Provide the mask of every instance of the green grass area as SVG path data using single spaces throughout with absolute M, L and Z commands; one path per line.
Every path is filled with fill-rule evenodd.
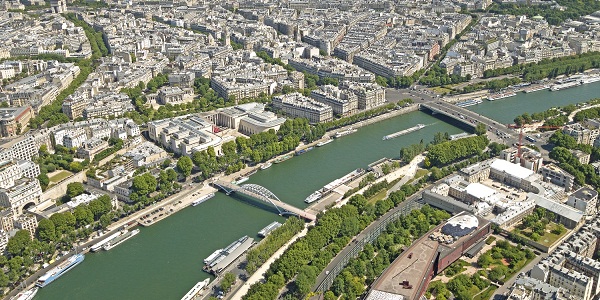
M 549 222 L 546 226 L 544 235 L 539 238 L 536 242 L 544 246 L 549 247 L 562 237 L 568 232 L 566 231 L 559 235 L 552 233 L 552 230 L 556 228 L 558 224 L 554 222 Z M 531 233 L 531 228 L 526 228 L 521 230 L 517 229 L 513 230 L 513 233 L 517 234 L 522 237 L 526 239 L 530 239 L 529 236 Z
M 52 182 L 57 183 L 66 178 L 72 175 L 73 173 L 69 171 L 65 170 L 61 170 L 61 171 L 51 176 L 49 176 L 50 182 Z
M 535 257 L 531 257 L 533 258 L 527 259 L 519 264 L 517 266 L 513 271 L 506 274 L 503 280 L 505 282 L 509 280 L 514 276 L 521 271 L 521 269 L 531 262 Z
M 368 199 L 368 203 L 374 204 L 378 201 L 386 198 L 388 189 L 384 189 L 382 190 Z
M 429 89 L 436 93 L 440 94 L 449 93 L 453 91 L 452 89 L 447 88 L 439 86 L 435 87 L 430 87 Z
M 473 300 L 486 300 L 490 299 L 493 294 L 497 288 L 496 286 L 492 285 L 489 287 L 484 291 L 480 294 L 474 297 Z
M 416 180 L 417 180 L 426 175 L 430 172 L 429 171 L 425 169 L 418 169 L 416 172 L 414 177 L 407 182 L 407 184 L 411 183 Z
M 481 255 L 478 259 L 477 264 L 486 273 L 485 275 L 489 280 L 501 283 L 505 282 L 515 275 L 524 267 L 532 261 L 536 256 L 533 251 L 525 247 L 521 248 L 522 246 L 516 246 L 504 240 L 499 240 L 491 249 Z
M 425 169 L 418 169 L 414 177 L 416 179 L 422 178 L 420 177 L 424 176 L 429 173 L 429 171 Z

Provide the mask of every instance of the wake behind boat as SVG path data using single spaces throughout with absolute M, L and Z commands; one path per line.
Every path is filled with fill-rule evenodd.
M 388 135 L 384 136 L 383 139 L 383 140 L 387 140 L 391 139 L 407 134 L 417 131 L 427 126 L 423 124 L 417 124 L 417 125 L 407 129 Z

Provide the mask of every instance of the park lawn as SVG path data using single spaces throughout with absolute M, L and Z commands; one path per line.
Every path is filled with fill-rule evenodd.
M 420 177 L 424 176 L 429 173 L 429 171 L 425 169 L 418 169 L 414 177 L 416 179 L 422 178 Z
M 493 294 L 497 288 L 495 285 L 492 285 L 489 287 L 484 291 L 480 294 L 474 297 L 473 300 L 486 300 L 490 299 Z
M 509 268 L 509 273 L 505 275 L 504 279 L 502 280 L 505 282 L 509 280 L 511 278 L 516 274 L 520 272 L 520 270 L 532 261 L 535 257 L 532 257 L 534 258 L 524 260 L 519 263 L 514 270 L 513 270 Z
M 557 235 L 551 232 L 558 224 L 554 222 L 549 222 L 546 226 L 544 235 L 540 237 L 540 239 L 536 242 L 544 246 L 550 247 L 552 245 L 559 239 L 564 236 L 567 232 L 568 231 L 566 231 L 559 235 Z M 518 232 L 514 230 L 513 229 L 513 233 L 516 233 L 526 239 L 530 239 L 525 233 L 529 234 L 531 231 L 530 227 L 525 229 L 523 229 Z
M 368 203 L 374 204 L 378 201 L 386 198 L 388 189 L 383 189 L 376 194 L 372 196 L 368 199 Z
M 415 175 L 412 179 L 408 180 L 407 184 L 412 183 L 413 181 L 417 180 L 426 175 L 430 172 L 429 171 L 425 169 L 418 169 L 415 174 Z
M 69 171 L 65 170 L 62 170 L 57 173 L 50 176 L 49 177 L 50 182 L 57 183 L 66 178 L 72 175 L 73 173 Z
M 530 258 L 532 259 L 524 259 L 526 260 L 520 262 L 519 265 L 518 264 L 514 270 L 513 270 L 509 267 L 509 271 L 505 276 L 503 280 L 504 281 L 506 281 L 516 274 L 525 266 L 535 258 Z M 501 259 L 495 259 L 493 264 L 492 262 L 488 268 L 481 269 L 487 272 L 495 267 L 502 265 L 508 266 L 506 262 Z
M 473 285 L 470 289 L 469 292 L 471 296 L 471 297 L 476 294 L 480 292 L 479 288 L 477 286 Z
M 436 93 L 441 94 L 445 93 L 449 93 L 453 91 L 452 89 L 447 88 L 439 86 L 435 87 L 428 88 L 431 90 Z

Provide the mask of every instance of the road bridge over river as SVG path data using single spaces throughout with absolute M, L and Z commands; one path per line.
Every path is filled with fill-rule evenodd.
M 480 123 L 485 125 L 488 132 L 508 141 L 507 144 L 510 144 L 514 141 L 518 140 L 518 138 L 514 131 L 510 129 L 505 125 L 500 123 L 485 116 L 476 113 L 469 110 L 444 101 L 437 100 L 420 104 L 420 110 L 428 110 L 435 114 L 441 114 L 472 127 L 476 127 Z
M 307 212 L 303 210 L 279 200 L 276 195 L 267 189 L 259 185 L 253 184 L 248 184 L 238 185 L 220 180 L 214 181 L 213 185 L 223 190 L 228 195 L 234 192 L 259 200 L 273 205 L 281 215 L 289 214 L 304 218 L 309 221 L 316 221 L 316 215 Z

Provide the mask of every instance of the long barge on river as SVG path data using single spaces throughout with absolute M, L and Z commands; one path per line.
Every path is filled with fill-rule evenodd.
M 455 105 L 459 107 L 467 107 L 480 104 L 483 102 L 481 99 L 471 99 L 469 100 L 468 100 L 456 103 Z
M 243 236 L 243 237 L 232 243 L 223 249 L 219 249 L 214 252 L 208 257 L 204 261 L 205 265 L 203 269 L 208 272 L 214 274 L 219 274 L 227 267 L 232 263 L 240 256 L 248 250 L 254 243 L 254 239 L 247 236 Z
M 77 253 L 66 260 L 62 262 L 57 266 L 49 271 L 38 279 L 35 285 L 39 287 L 44 287 L 63 275 L 79 264 L 84 261 L 85 258 L 84 254 Z
M 105 244 L 104 244 L 102 248 L 106 251 L 110 250 L 138 234 L 140 231 L 140 229 L 135 229 L 131 231 L 126 231 L 121 235 L 111 240 Z
M 201 291 L 207 287 L 211 279 L 207 278 L 205 280 L 201 281 L 200 281 L 193 286 L 188 293 L 181 298 L 181 300 L 190 300 L 195 299 L 200 293 L 201 295 Z
M 273 161 L 273 163 L 278 164 L 292 158 L 293 156 L 293 154 L 289 153 L 291 154 L 287 154 L 278 158 Z
M 522 91 L 525 93 L 530 93 L 543 90 L 549 89 L 551 87 L 548 85 L 539 85 L 537 86 L 526 88 Z
M 513 92 L 505 92 L 503 93 L 498 93 L 492 94 L 487 96 L 487 100 L 492 101 L 498 100 L 510 97 L 516 96 L 517 94 Z
M 402 130 L 392 134 L 384 136 L 383 139 L 384 140 L 388 140 L 407 134 L 417 131 L 426 127 L 426 125 L 422 124 L 417 124 L 417 125 L 407 129 Z
M 263 237 L 263 238 L 270 234 L 273 231 L 278 228 L 282 226 L 282 225 L 280 222 L 274 221 L 258 232 L 258 236 Z
M 366 172 L 364 169 L 360 168 L 349 173 L 344 176 L 333 181 L 329 183 L 322 188 L 314 192 L 305 199 L 305 203 L 311 203 L 318 200 L 332 192 L 336 188 L 353 180 L 362 175 Z
M 126 232 L 122 231 L 119 231 L 115 233 L 104 239 L 90 247 L 91 252 L 95 252 L 101 249 L 102 249 L 103 246 L 112 240 L 120 236 Z

